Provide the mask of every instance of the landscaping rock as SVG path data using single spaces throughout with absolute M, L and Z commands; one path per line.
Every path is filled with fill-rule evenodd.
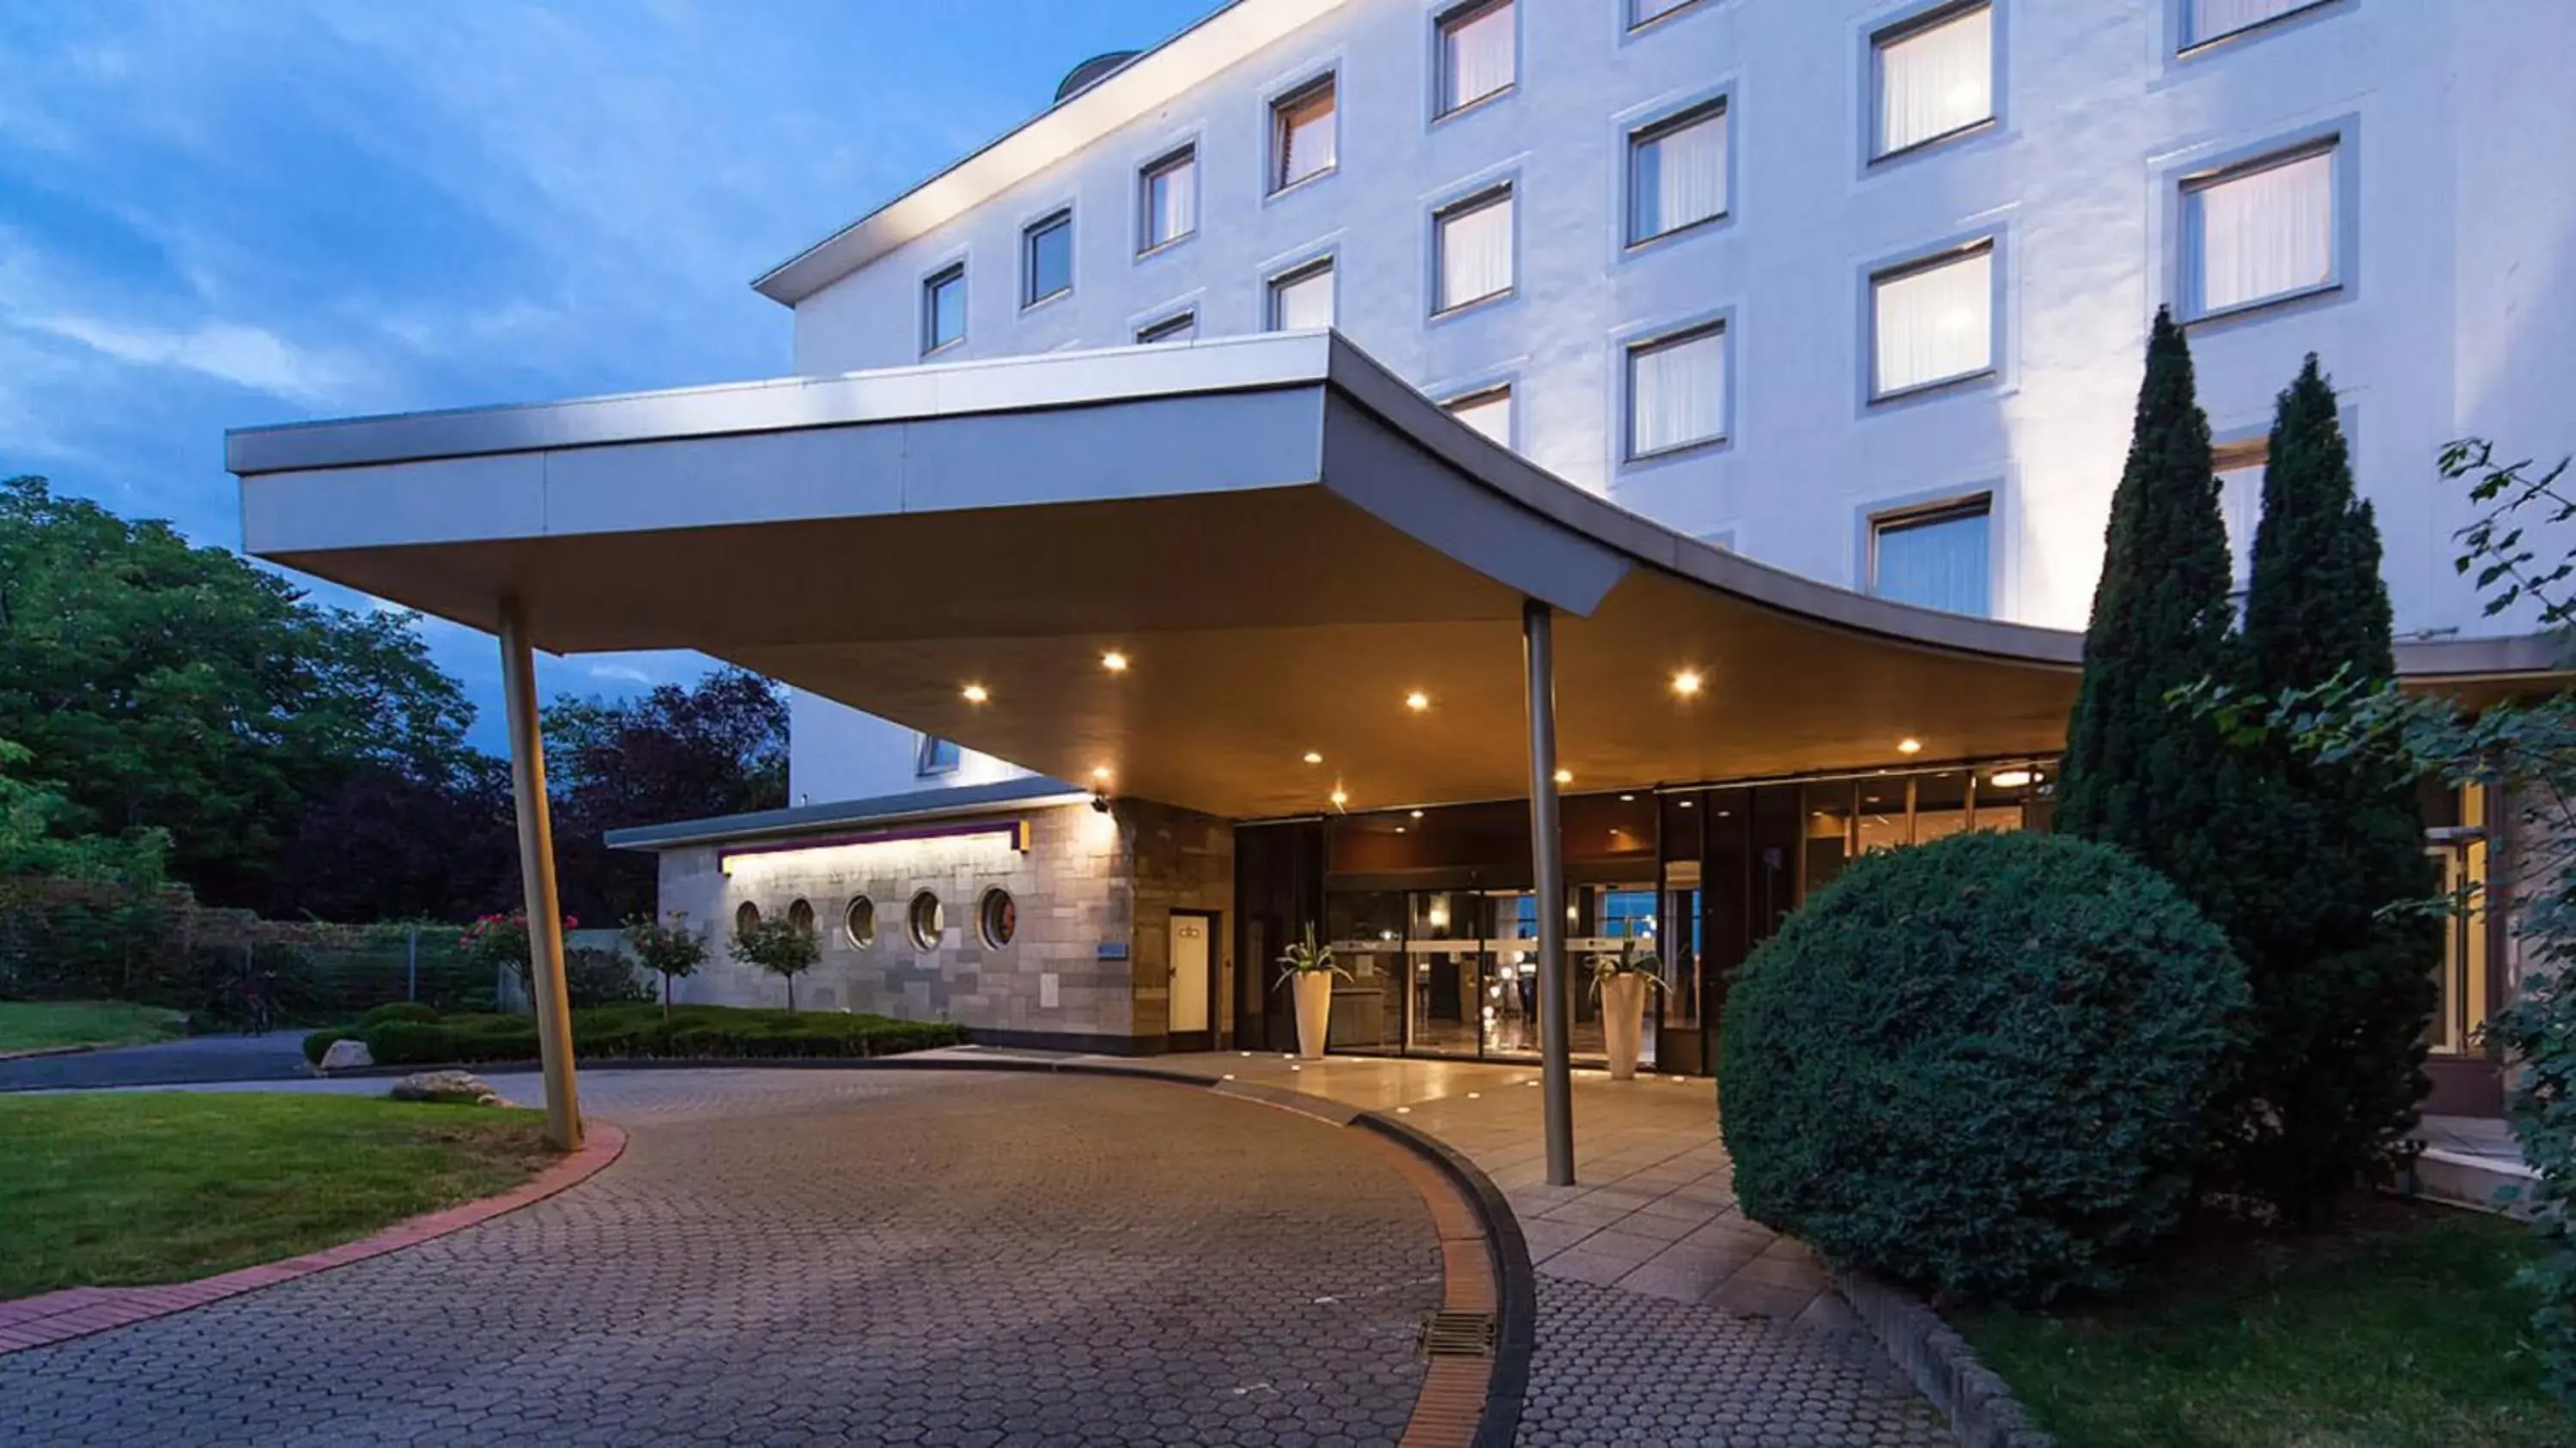
M 390 1095 L 397 1100 L 485 1105 L 500 1104 L 503 1099 L 489 1084 L 471 1073 L 459 1070 L 439 1070 L 414 1074 L 401 1078 L 391 1089 Z
M 324 1072 L 371 1067 L 375 1064 L 367 1045 L 362 1040 L 344 1039 L 330 1044 L 317 1066 Z

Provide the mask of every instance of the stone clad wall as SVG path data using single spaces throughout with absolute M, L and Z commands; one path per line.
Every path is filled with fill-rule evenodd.
M 1234 833 L 1230 821 L 1144 801 L 1119 801 L 1116 810 L 1132 852 L 1135 969 L 1134 1016 L 1136 1033 L 1157 1050 L 1168 1030 L 1170 914 L 1176 908 L 1218 913 L 1213 950 L 1217 966 L 1217 984 L 1210 991 L 1210 1023 L 1220 1046 L 1230 1042 L 1233 1019 L 1231 954 L 1233 929 Z
M 1123 1050 L 1135 1031 L 1132 961 L 1118 957 L 1130 940 L 1132 912 L 1125 834 L 1113 817 L 1076 805 L 997 813 L 986 821 L 1028 820 L 1032 842 L 1024 854 L 998 835 L 894 841 L 737 858 L 734 875 L 722 874 L 717 848 L 667 850 L 660 859 L 660 906 L 688 911 L 691 923 L 714 929 L 710 961 L 675 997 L 684 1001 L 776 1007 L 786 1002 L 781 981 L 731 959 L 723 945 L 740 905 L 747 901 L 774 915 L 804 898 L 815 913 L 823 956 L 796 984 L 799 1009 L 851 1009 L 911 1019 L 954 1021 L 985 1032 L 1063 1039 L 1064 1044 Z M 1017 906 L 1017 930 L 1008 946 L 989 946 L 978 929 L 977 912 L 985 892 L 1006 889 Z M 944 926 L 933 949 L 916 945 L 906 923 L 911 900 L 923 889 L 934 891 L 944 906 Z M 864 894 L 875 907 L 875 939 L 863 949 L 843 928 L 849 901 Z

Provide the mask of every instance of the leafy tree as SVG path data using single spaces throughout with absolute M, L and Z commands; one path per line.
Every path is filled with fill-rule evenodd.
M 507 761 L 474 753 L 438 777 L 386 764 L 360 764 L 331 789 L 307 802 L 283 848 L 268 891 L 268 914 L 354 922 L 391 919 L 467 921 L 520 891 L 515 824 Z
M 2214 724 L 2175 712 L 2167 695 L 2208 679 L 2232 680 L 2236 669 L 2229 592 L 2232 572 L 2205 417 L 2196 402 L 2192 360 L 2182 330 L 2160 309 L 2153 325 L 2130 453 L 2112 505 L 2103 567 L 2087 632 L 2083 673 L 2059 786 L 2057 829 L 2119 847 L 2160 871 L 2222 929 L 2235 918 L 2241 801 L 2236 765 Z
M 2364 1176 L 2385 1175 L 2425 1091 L 2423 1034 L 2437 1003 L 2438 921 L 2391 908 L 2435 893 L 2412 768 L 2373 758 L 2320 762 L 2276 741 L 2252 751 L 2243 778 L 2254 807 L 2238 817 L 2233 865 L 2241 909 L 2223 921 L 2245 963 L 2256 1009 L 2256 1032 L 2230 1125 L 2236 1182 L 2294 1221 L 2313 1221 Z M 2312 355 L 2280 399 L 2271 436 L 2244 628 L 2244 683 L 2262 696 L 2312 688 L 2339 678 L 2368 689 L 2395 682 L 2392 613 L 2381 571 L 2382 550 L 2371 505 L 2357 498 L 2333 391 Z
M 795 976 L 812 967 L 819 959 L 819 944 L 810 926 L 784 916 L 769 916 L 739 922 L 729 941 L 729 952 L 734 959 L 780 977 L 786 982 L 788 1011 L 795 1011 L 793 984 Z
M 781 807 L 786 803 L 787 711 L 783 695 L 767 678 L 723 667 L 689 687 L 664 685 L 629 701 L 558 698 L 546 721 L 551 786 L 556 796 L 556 841 L 568 906 L 601 918 L 628 918 L 654 909 L 657 867 L 653 856 L 607 849 L 601 836 L 613 829 Z
M 76 811 L 50 783 L 11 776 L 28 765 L 32 757 L 27 748 L 0 737 L 0 879 L 16 876 L 49 876 L 150 889 L 162 883 L 169 842 L 165 833 L 148 828 L 117 838 L 72 833 L 67 824 Z
M 112 836 L 154 827 L 168 834 L 170 872 L 213 903 L 260 906 L 308 802 L 333 790 L 364 764 L 441 778 L 465 755 L 464 732 L 473 715 L 458 686 L 432 664 L 408 616 L 318 607 L 284 579 L 221 549 L 193 547 L 165 522 L 128 522 L 90 502 L 55 496 L 41 478 L 0 481 L 0 735 L 17 740 L 60 785 L 66 831 Z
M 668 913 L 667 924 L 650 915 L 639 914 L 629 919 L 625 928 L 627 944 L 643 967 L 663 977 L 662 1000 L 664 1019 L 668 1020 L 672 980 L 691 976 L 707 957 L 707 944 L 700 934 L 687 926 L 687 911 L 675 910 Z

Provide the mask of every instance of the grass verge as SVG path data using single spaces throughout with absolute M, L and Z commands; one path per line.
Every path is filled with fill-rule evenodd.
M 108 1046 L 140 1043 L 185 1035 L 188 1022 L 183 1012 L 123 1002 L 75 1001 L 0 1001 L 0 1055 L 64 1046 Z
M 2070 1448 L 2407 1448 L 2437 1444 L 2576 1445 L 2576 1421 L 2543 1396 L 2527 1338 L 2536 1296 L 2514 1284 L 2515 1272 L 2535 1254 L 2525 1228 L 2496 1218 L 2388 1202 L 2374 1207 L 2352 1229 L 2311 1239 L 2229 1244 L 2202 1255 L 2185 1276 L 2137 1302 L 2061 1313 L 1961 1313 L 1952 1320 L 2043 1425 Z
M 542 1145 L 538 1113 L 498 1108 L 407 1104 L 372 1098 L 246 1093 L 146 1093 L 0 1098 L 0 1300 L 74 1286 L 142 1285 L 193 1279 L 351 1241 L 412 1215 L 509 1190 L 555 1159 Z
M 656 1003 L 628 1003 L 575 1009 L 570 1015 L 575 1056 L 581 1059 L 695 1058 L 699 1059 L 868 1058 L 963 1043 L 965 1030 L 950 1023 L 907 1021 L 869 1014 L 695 1005 L 674 1006 L 666 1016 Z M 525 1016 L 461 1014 L 427 1019 L 389 1019 L 366 1025 L 313 1032 L 305 1041 L 306 1057 L 318 1063 L 332 1041 L 347 1038 L 363 1040 L 377 1065 L 414 1065 L 532 1061 L 538 1057 L 534 1020 Z

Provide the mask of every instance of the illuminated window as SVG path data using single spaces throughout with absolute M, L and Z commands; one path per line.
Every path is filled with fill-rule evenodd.
M 2319 7 L 2329 0 L 2184 0 L 2185 10 L 2184 47 L 2195 46 L 2257 28 L 2278 19 Z
M 1195 146 L 1190 146 L 1168 154 L 1144 167 L 1139 176 L 1140 217 L 1139 252 L 1150 251 L 1190 236 L 1197 231 L 1197 186 Z
M 2331 140 L 2187 181 L 2184 186 L 2187 309 L 2195 317 L 2328 289 L 2338 284 L 2336 146 Z
M 1871 520 L 1869 591 L 1878 596 L 1927 608 L 1976 616 L 1990 615 L 1992 591 L 1990 557 L 1991 499 L 1982 497 L 1964 502 L 1880 516 Z
M 1442 406 L 1452 416 L 1507 449 L 1512 446 L 1513 393 L 1508 384 L 1483 389 L 1449 401 Z
M 1517 41 L 1513 0 L 1472 0 L 1445 13 L 1439 20 L 1440 114 L 1445 115 L 1510 89 L 1516 83 Z
M 1276 192 L 1334 170 L 1337 164 L 1337 130 L 1335 77 L 1327 75 L 1272 103 L 1272 160 L 1269 190 Z
M 1634 344 L 1627 350 L 1628 456 L 1635 460 L 1724 439 L 1727 431 L 1726 402 L 1727 335 L 1722 322 Z
M 1636 245 L 1723 216 L 1728 208 L 1727 121 L 1726 102 L 1722 98 L 1640 129 L 1630 135 L 1630 199 L 1629 242 Z
M 1515 285 L 1514 244 L 1514 193 L 1506 184 L 1453 204 L 1435 213 L 1435 312 L 1445 312 L 1509 293 Z
M 1977 2 L 1945 6 L 1873 36 L 1876 115 L 1874 157 L 1885 157 L 1960 135 L 1994 119 L 1994 53 L 1990 4 Z
M 1985 241 L 1881 272 L 1871 278 L 1872 343 L 1871 397 L 1880 398 L 1990 372 L 1994 368 L 1993 244 Z
M 1269 327 L 1275 331 L 1319 329 L 1334 325 L 1336 313 L 1336 279 L 1333 261 L 1328 258 L 1295 268 L 1273 279 L 1269 285 Z

